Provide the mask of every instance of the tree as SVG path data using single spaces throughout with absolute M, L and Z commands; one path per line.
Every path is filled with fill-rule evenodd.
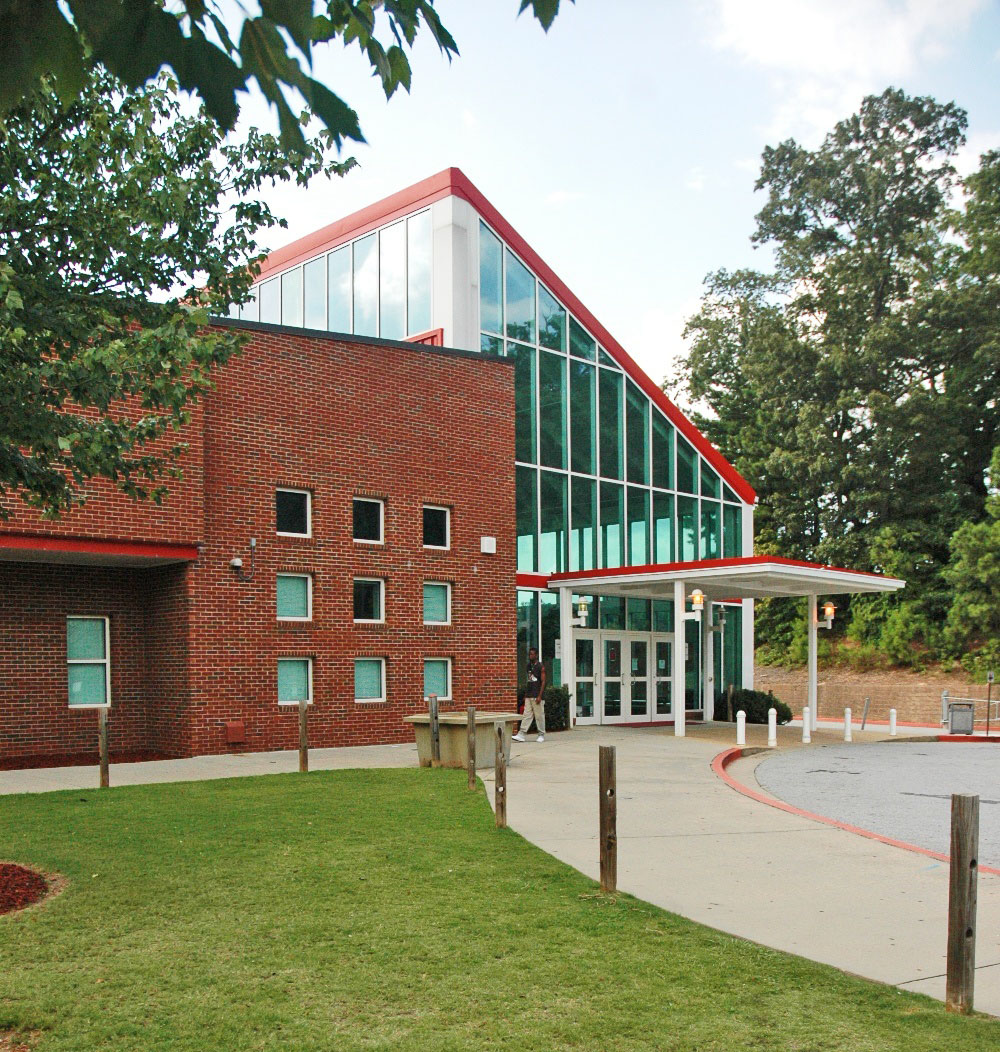
M 0 127 L 0 406 L 0 497 L 15 491 L 28 503 L 53 514 L 77 500 L 81 482 L 95 476 L 107 476 L 132 496 L 160 498 L 165 477 L 175 469 L 178 447 L 152 452 L 150 442 L 168 442 L 174 429 L 186 420 L 190 404 L 208 386 L 212 369 L 236 351 L 244 337 L 234 331 L 206 327 L 210 313 L 222 314 L 246 298 L 260 258 L 256 233 L 279 223 L 258 193 L 273 181 L 294 179 L 302 185 L 317 173 L 342 174 L 354 164 L 328 160 L 329 135 L 307 144 L 304 151 L 286 151 L 273 136 L 251 132 L 243 144 L 225 143 L 222 128 L 202 112 L 185 117 L 176 88 L 166 78 L 140 90 L 127 90 L 110 75 L 94 67 L 80 96 L 67 107 L 53 87 L 40 89 L 30 101 L 10 111 Z
M 290 90 L 320 119 L 338 147 L 343 140 L 364 141 L 357 115 L 343 99 L 309 74 L 315 47 L 335 41 L 359 47 L 379 78 L 388 99 L 400 86 L 409 91 L 412 73 L 407 52 L 424 26 L 449 60 L 459 49 L 429 0 L 259 0 L 260 13 L 249 17 L 216 0 L 182 0 L 168 7 L 163 0 L 0 0 L 0 117 L 28 97 L 41 78 L 53 78 L 62 101 L 68 104 L 85 89 L 88 68 L 100 63 L 129 88 L 139 88 L 168 66 L 183 89 L 200 96 L 208 113 L 225 131 L 233 130 L 239 111 L 238 97 L 254 82 L 277 112 L 283 147 L 306 151 L 302 129 L 285 95 Z M 547 31 L 558 12 L 559 0 L 520 0 L 520 13 L 529 9 Z

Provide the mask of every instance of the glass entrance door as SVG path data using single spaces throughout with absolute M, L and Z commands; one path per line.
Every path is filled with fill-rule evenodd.
M 601 722 L 612 724 L 626 722 L 628 708 L 628 679 L 624 655 L 628 644 L 624 636 L 618 634 L 602 633 L 602 675 L 601 691 L 602 705 Z
M 575 697 L 576 719 L 578 724 L 595 724 L 599 722 L 599 711 L 596 704 L 597 698 L 595 691 L 596 675 L 596 659 L 600 641 L 597 633 L 585 633 L 578 630 L 575 634 Z
M 673 637 L 656 636 L 654 640 L 654 673 L 653 678 L 655 686 L 654 707 L 654 719 L 661 720 L 672 716 L 672 655 Z
M 650 719 L 649 694 L 649 671 L 648 664 L 649 642 L 647 638 L 632 638 L 629 643 L 630 657 L 629 680 L 629 710 L 630 722 L 639 722 Z

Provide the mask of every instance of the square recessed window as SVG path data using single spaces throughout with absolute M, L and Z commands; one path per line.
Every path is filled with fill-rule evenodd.
M 451 700 L 451 659 L 445 658 L 429 658 L 424 660 L 424 689 L 425 699 L 432 694 L 437 695 L 439 700 Z
M 110 704 L 109 621 L 103 617 L 68 617 L 67 622 L 67 656 L 68 702 L 70 706 L 99 707 Z
M 303 701 L 312 703 L 312 658 L 284 658 L 277 661 L 278 703 L 290 705 Z
M 354 661 L 354 697 L 356 702 L 380 702 L 385 701 L 385 661 L 381 658 L 361 658 Z
M 450 545 L 450 512 L 448 508 L 439 506 L 423 505 L 423 546 L 431 548 L 448 549 Z
M 451 619 L 451 585 L 447 583 L 425 582 L 423 588 L 423 624 L 449 624 Z
M 302 574 L 278 574 L 276 584 L 277 619 L 282 620 L 310 620 L 312 615 L 311 606 L 311 576 Z
M 384 502 L 376 499 L 355 497 L 353 501 L 353 539 L 357 542 L 383 544 L 384 512 Z
M 276 489 L 276 530 L 278 534 L 307 537 L 311 536 L 311 495 L 308 490 Z
M 353 618 L 355 622 L 377 623 L 384 621 L 384 582 L 380 579 L 355 578 L 353 584 Z

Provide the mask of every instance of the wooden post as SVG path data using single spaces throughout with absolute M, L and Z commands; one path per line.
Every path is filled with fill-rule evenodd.
M 99 757 L 99 765 L 100 769 L 99 782 L 101 788 L 109 788 L 109 751 L 108 728 L 108 711 L 106 707 L 102 707 L 98 711 Z
M 467 706 L 467 745 L 468 755 L 467 759 L 468 781 L 468 788 L 473 791 L 476 787 L 476 763 L 477 759 L 476 752 L 477 739 L 476 720 L 476 710 L 474 706 Z
M 616 891 L 617 881 L 616 784 L 616 751 L 614 746 L 599 746 L 600 834 L 600 883 L 603 891 L 612 893 Z
M 734 688 L 734 684 L 730 683 L 727 689 L 727 699 L 726 706 L 727 710 L 726 715 L 726 721 L 731 722 L 734 718 L 733 700 Z
M 946 1006 L 949 1011 L 967 1014 L 972 1013 L 974 989 L 979 825 L 979 796 L 967 794 L 953 794 L 952 799 L 951 849 L 947 956 Z
M 431 761 L 431 767 L 441 767 L 439 714 L 438 699 L 437 694 L 430 694 L 428 698 L 429 713 L 430 717 Z
M 507 801 L 506 788 L 506 759 L 504 747 L 504 725 L 501 721 L 495 724 L 495 812 L 497 828 L 505 828 L 507 824 L 506 805 Z
M 299 714 L 299 770 L 301 774 L 309 771 L 308 750 L 307 719 L 307 703 L 306 699 L 300 699 L 298 708 Z

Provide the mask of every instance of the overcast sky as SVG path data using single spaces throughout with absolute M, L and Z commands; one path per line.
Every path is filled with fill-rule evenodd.
M 582 0 L 567 4 L 547 36 L 529 16 L 516 17 L 517 0 L 439 0 L 436 6 L 462 52 L 449 66 L 429 39 L 417 43 L 412 91 L 386 102 L 361 59 L 340 50 L 317 54 L 317 74 L 358 110 L 368 143 L 352 150 L 362 167 L 336 183 L 316 182 L 306 191 L 280 188 L 269 197 L 290 228 L 269 235 L 272 249 L 450 165 L 460 167 L 657 382 L 681 350 L 683 323 L 698 305 L 704 275 L 720 267 L 767 264 L 748 242 L 761 200 L 752 190 L 763 147 L 791 136 L 813 147 L 837 120 L 853 112 L 863 96 L 891 86 L 956 102 L 969 112 L 969 146 L 960 163 L 967 171 L 983 151 L 1000 146 L 1000 2 L 996 0 Z M 274 121 L 256 102 L 246 107 L 246 117 L 258 124 Z

